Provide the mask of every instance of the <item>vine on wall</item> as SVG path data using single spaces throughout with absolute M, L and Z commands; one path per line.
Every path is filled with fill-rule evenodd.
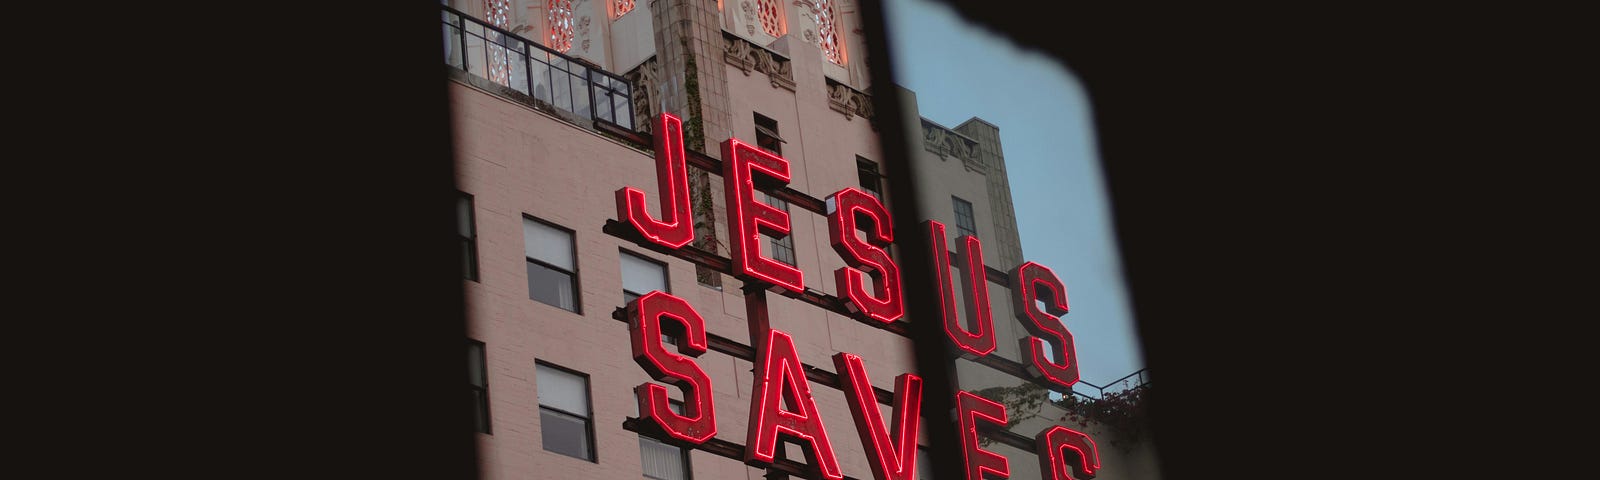
M 689 39 L 686 34 L 679 39 L 685 61 L 685 112 L 684 133 L 685 147 L 700 153 L 705 153 L 705 137 L 696 56 L 690 47 Z M 709 174 L 703 170 L 692 169 L 690 187 L 694 200 L 693 206 L 696 236 L 695 245 L 713 254 L 718 253 L 719 247 L 715 232 L 716 219 L 713 206 Z M 696 277 L 699 284 L 721 288 L 721 276 L 717 271 L 696 264 Z
M 972 391 L 972 393 L 1002 404 L 1006 407 L 1007 419 L 1006 429 L 1010 429 L 1024 421 L 1038 417 L 1039 409 L 1048 398 L 1047 391 L 1042 387 L 1032 383 L 1026 383 L 1013 387 L 993 387 Z M 993 440 L 989 438 L 980 436 L 980 445 L 985 446 L 992 444 Z
M 1120 392 L 1105 394 L 1103 398 L 1098 400 L 1069 395 L 1052 403 L 1068 411 L 1059 421 L 1087 428 L 1091 421 L 1100 424 L 1113 435 L 1109 443 L 1125 450 L 1144 441 L 1149 433 L 1149 422 L 1148 407 L 1150 396 L 1150 387 L 1146 386 Z
M 1048 402 L 1067 411 L 1061 417 L 1054 419 L 1057 423 L 1081 429 L 1089 428 L 1091 421 L 1112 435 L 1106 442 L 1125 451 L 1144 441 L 1149 433 L 1148 403 L 1150 396 L 1148 386 L 1115 393 L 1108 393 L 1100 400 L 1074 395 L 1067 395 L 1058 400 L 1049 400 L 1048 391 L 1039 385 L 1025 383 L 1014 387 L 992 387 L 971 392 L 1005 405 L 1008 415 L 1007 429 L 1011 429 L 1022 422 L 1034 418 L 1039 418 L 1040 408 L 1044 402 Z M 986 446 L 991 444 L 992 440 L 980 436 L 980 444 Z

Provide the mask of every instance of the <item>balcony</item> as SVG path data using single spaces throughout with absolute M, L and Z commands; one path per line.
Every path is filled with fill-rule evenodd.
M 538 43 L 481 21 L 449 7 L 440 6 L 446 63 L 464 74 L 481 79 L 490 86 L 498 86 L 499 93 L 543 110 L 559 112 L 558 116 L 586 128 L 593 128 L 598 123 L 610 123 L 629 131 L 635 131 L 631 86 L 625 79 L 580 60 L 549 49 Z

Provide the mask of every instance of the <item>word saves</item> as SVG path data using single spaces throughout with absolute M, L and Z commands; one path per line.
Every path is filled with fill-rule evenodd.
M 632 357 L 653 378 L 683 391 L 682 413 L 671 410 L 666 385 L 648 382 L 635 387 L 642 424 L 683 445 L 700 445 L 717 435 L 711 380 L 694 359 L 707 351 L 706 322 L 685 299 L 655 290 L 628 304 Z M 809 466 L 828 480 L 843 478 L 790 334 L 766 327 L 764 338 L 757 338 L 754 386 L 744 462 L 762 468 L 774 462 L 780 435 L 806 449 Z M 846 188 L 826 197 L 830 244 L 848 266 L 834 271 L 837 297 L 872 321 L 893 322 L 905 315 L 899 268 L 885 250 L 894 237 L 889 212 L 874 196 L 853 188 Z M 788 160 L 734 138 L 721 144 L 733 270 L 739 277 L 798 293 L 805 290 L 802 270 L 760 255 L 760 234 L 787 235 L 791 227 L 788 213 L 754 199 L 756 176 L 764 183 L 786 184 L 791 179 Z M 892 420 L 882 419 L 861 356 L 842 352 L 832 358 L 876 480 L 912 480 L 915 476 L 922 379 L 908 372 L 895 378 Z M 1079 379 L 1072 336 L 1058 319 L 1069 310 L 1065 288 L 1050 268 L 1028 261 L 1009 272 L 1015 312 L 1032 336 L 1024 340 L 1030 359 L 1029 372 L 1065 390 Z M 651 215 L 645 192 L 629 186 L 616 191 L 617 214 L 648 241 L 675 250 L 695 239 L 681 121 L 668 113 L 655 119 L 655 150 L 661 219 Z M 981 247 L 976 236 L 957 239 L 968 317 L 964 322 L 957 316 L 943 224 L 929 220 L 922 225 L 929 238 L 944 332 L 965 358 L 978 358 L 996 349 Z M 1010 476 L 1007 458 L 979 447 L 978 423 L 1007 424 L 1006 406 L 962 390 L 955 399 L 968 480 Z M 1041 471 L 1053 480 L 1069 480 L 1069 470 L 1079 478 L 1092 478 L 1100 465 L 1095 443 L 1083 433 L 1055 425 L 1035 436 Z M 670 321 L 681 336 L 674 353 L 662 342 L 663 323 Z M 1056 355 L 1046 355 L 1045 342 L 1050 342 Z

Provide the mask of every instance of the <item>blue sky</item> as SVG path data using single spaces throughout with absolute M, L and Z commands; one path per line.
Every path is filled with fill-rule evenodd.
M 1085 93 L 1074 76 L 1047 56 L 1022 50 L 1008 40 L 966 22 L 947 6 L 924 0 L 886 0 L 885 5 L 896 78 L 902 86 L 916 93 L 922 116 L 952 128 L 975 115 L 999 127 L 1025 258 L 1052 268 L 1066 285 L 1072 311 L 1062 319 L 1074 335 L 1082 380 L 1101 386 L 1144 367 L 1127 297 Z

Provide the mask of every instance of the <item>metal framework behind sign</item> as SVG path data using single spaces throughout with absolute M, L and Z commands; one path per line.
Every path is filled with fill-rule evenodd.
M 646 249 L 677 258 L 743 280 L 741 291 L 746 304 L 751 340 L 748 344 L 707 332 L 707 349 L 752 362 L 760 362 L 755 346 L 761 342 L 769 326 L 767 316 L 767 294 L 772 284 L 742 277 L 735 271 L 732 259 L 689 245 L 674 249 L 660 245 L 647 239 L 626 222 L 608 219 L 601 228 L 603 232 Z M 840 298 L 807 287 L 804 292 L 776 289 L 780 294 L 906 338 L 911 338 L 910 325 L 904 320 L 885 323 L 870 318 L 862 312 L 850 310 Z M 1053 391 L 1060 391 L 1059 387 L 1042 378 L 1031 375 L 1023 364 L 992 355 L 984 355 L 970 360 Z M 826 216 L 825 202 L 785 186 L 772 187 L 756 181 L 756 189 L 813 213 Z M 1036 453 L 1036 440 L 991 424 L 980 424 L 979 428 L 991 439 L 1024 451 Z M 596 129 L 632 143 L 641 149 L 650 150 L 655 143 L 653 137 L 610 122 L 595 120 Z M 743 462 L 745 446 L 735 442 L 714 438 L 691 448 Z M 804 375 L 809 382 L 842 391 L 838 373 L 803 363 Z M 780 458 L 767 467 L 770 479 L 773 473 L 806 477 L 813 474 L 808 465 Z M 719 176 L 723 170 L 722 161 L 688 149 L 685 160 L 688 164 Z M 640 418 L 628 417 L 622 423 L 623 429 L 664 441 L 672 439 L 641 426 Z M 990 283 L 1009 288 L 1010 280 L 1006 273 L 984 266 L 984 277 Z M 894 394 L 875 385 L 872 389 L 878 403 L 893 406 Z M 618 307 L 612 311 L 612 319 L 628 323 L 626 308 Z M 922 418 L 932 421 L 949 421 L 938 413 L 923 411 Z M 952 264 L 963 260 L 957 252 L 949 252 Z M 847 475 L 846 479 L 859 480 Z

